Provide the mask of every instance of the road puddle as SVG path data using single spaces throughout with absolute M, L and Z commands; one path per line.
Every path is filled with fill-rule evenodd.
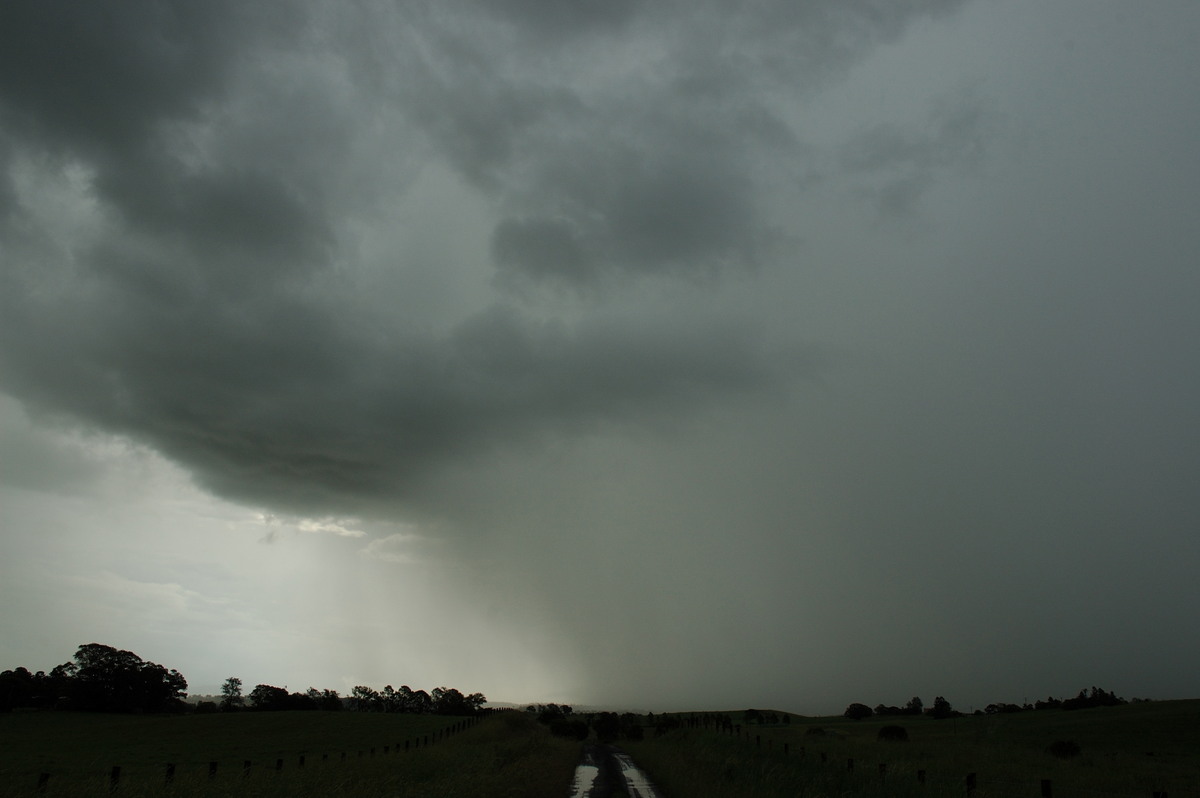
M 570 798 L 606 798 L 614 792 L 622 791 L 632 798 L 662 798 L 647 776 L 636 766 L 628 755 L 611 746 L 589 744 L 584 747 L 582 760 L 575 771 Z

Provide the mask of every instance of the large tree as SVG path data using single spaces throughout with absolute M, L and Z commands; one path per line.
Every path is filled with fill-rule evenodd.
M 242 679 L 230 676 L 223 684 L 221 690 L 223 696 L 220 706 L 223 711 L 231 711 L 242 707 L 246 701 L 242 693 Z
M 67 663 L 55 669 L 65 683 L 72 707 L 85 710 L 121 712 L 155 712 L 176 709 L 186 696 L 187 680 L 177 671 L 142 659 L 132 652 L 97 643 L 89 643 L 79 647 L 72 663 Z

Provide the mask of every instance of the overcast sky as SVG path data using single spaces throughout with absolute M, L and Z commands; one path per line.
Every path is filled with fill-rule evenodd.
M 681 709 L 768 707 L 812 714 L 942 694 L 960 709 L 1102 687 L 1127 697 L 1197 697 L 1200 566 L 1200 3 L 1012 0 L 669 2 L 90 2 L 6 1 L 0 12 L 0 666 L 50 670 L 87 642 L 107 643 L 184 672 L 194 693 L 214 692 L 227 675 L 293 689 L 447 685 L 501 700 Z

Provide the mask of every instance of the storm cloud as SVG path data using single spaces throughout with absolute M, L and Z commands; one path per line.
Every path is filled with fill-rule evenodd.
M 1173 692 L 1200 649 L 1147 631 L 1157 607 L 1197 608 L 1181 564 L 1195 558 L 1197 440 L 1196 201 L 1199 61 L 1188 43 L 1200 20 L 1187 2 L 1141 12 L 1079 4 L 990 8 L 963 0 L 760 2 L 731 11 L 721 4 L 520 2 L 203 4 L 8 2 L 0 12 L 0 388 L 11 398 L 3 484 L 48 495 L 93 482 L 104 456 L 181 469 L 210 500 L 256 514 L 246 545 L 352 547 L 358 559 L 319 578 L 343 585 L 369 567 L 381 601 L 414 570 L 459 596 L 443 604 L 482 629 L 507 630 L 545 661 L 548 696 L 579 701 L 774 704 L 830 710 L 851 700 L 899 702 L 924 689 L 985 703 L 1097 684 L 1122 692 Z M 1177 666 L 1137 666 L 1116 652 L 1119 637 L 1172 652 Z M 125 450 L 67 465 L 79 440 L 120 441 Z M 381 651 L 346 627 L 330 634 L 349 652 Z M 20 533 L 7 544 L 13 557 L 35 557 L 37 535 Z M 160 579 L 192 597 L 239 588 Z M 24 498 L 5 524 L 27 526 L 38 513 Z M 535 689 L 492 675 L 499 690 Z

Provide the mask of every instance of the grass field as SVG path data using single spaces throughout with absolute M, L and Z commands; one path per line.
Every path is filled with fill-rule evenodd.
M 47 712 L 0 715 L 0 796 L 111 796 L 111 767 L 121 768 L 116 794 L 127 796 L 305 796 L 518 796 L 560 798 L 568 789 L 579 754 L 579 744 L 555 738 L 523 713 L 500 713 L 469 726 L 464 719 L 432 716 L 359 713 L 292 712 L 170 716 L 135 716 Z M 174 781 L 166 783 L 166 763 L 175 763 Z M 50 773 L 43 792 L 37 789 L 40 773 Z M 209 777 L 209 762 L 218 762 L 216 776 Z M 465 729 L 446 734 L 454 723 Z
M 623 745 L 668 796 L 695 798 L 772 798 L 776 796 L 966 796 L 968 774 L 975 774 L 975 798 L 999 796 L 1041 796 L 1044 779 L 1056 798 L 1131 796 L 1147 798 L 1164 791 L 1172 798 L 1200 795 L 1200 701 L 1168 701 L 1064 712 L 1056 710 L 938 720 L 921 717 L 897 717 L 852 721 L 841 718 L 792 718 L 790 725 L 743 725 L 740 736 L 723 735 L 713 728 L 684 728 Z M 1045 752 L 1048 745 L 1063 739 L 1079 744 L 1080 755 L 1061 760 Z M 909 742 L 878 742 L 878 730 L 887 724 L 905 726 Z M 735 723 L 741 723 L 741 713 L 730 713 Z M 925 783 L 918 783 L 918 771 L 924 771 Z
M 434 716 L 311 712 L 252 713 L 176 716 L 139 716 L 39 712 L 0 714 L 0 796 L 109 796 L 111 766 L 122 767 L 116 794 L 124 796 L 342 796 L 563 798 L 579 757 L 580 743 L 556 738 L 524 712 L 502 712 L 468 725 L 463 719 Z M 1046 779 L 1055 798 L 1126 796 L 1200 796 L 1200 701 L 1167 701 L 1065 712 L 1057 710 L 939 720 L 919 716 L 859 720 L 792 716 L 790 724 L 744 725 L 736 736 L 709 726 L 687 727 L 621 744 L 669 798 L 751 798 L 849 796 L 967 796 L 967 773 L 975 774 L 975 797 L 1040 796 Z M 1055 741 L 1071 741 L 1079 745 L 1079 756 L 1060 760 L 1045 751 Z M 909 742 L 879 742 L 878 731 L 884 725 L 904 726 Z M 166 763 L 176 764 L 174 782 L 166 784 Z M 40 773 L 51 774 L 43 792 L 36 789 Z M 218 762 L 217 775 L 208 776 L 209 762 Z M 729 713 L 734 723 L 742 723 L 741 713 Z

